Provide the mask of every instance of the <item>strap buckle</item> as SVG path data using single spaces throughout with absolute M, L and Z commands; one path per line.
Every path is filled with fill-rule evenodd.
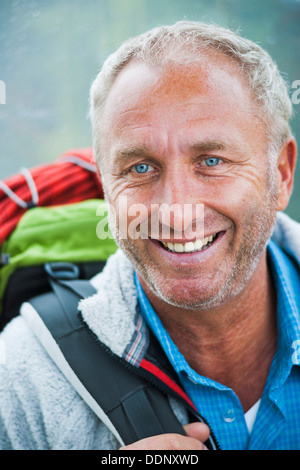
M 50 263 L 45 263 L 44 268 L 46 272 L 52 279 L 57 280 L 71 280 L 78 279 L 80 274 L 78 266 L 72 263 L 62 262 L 48 262 Z
M 2 267 L 8 265 L 10 260 L 10 255 L 7 253 L 2 253 L 4 254 L 0 254 L 0 267 Z

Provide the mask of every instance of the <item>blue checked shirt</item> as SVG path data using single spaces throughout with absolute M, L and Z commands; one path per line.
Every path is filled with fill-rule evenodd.
M 178 376 L 183 388 L 191 399 L 201 415 L 205 417 L 216 435 L 222 449 L 227 450 L 243 450 L 247 449 L 266 450 L 291 450 L 300 449 L 300 321 L 299 317 L 300 303 L 300 278 L 299 267 L 271 240 L 268 245 L 268 252 L 269 260 L 277 293 L 278 341 L 277 351 L 274 357 L 260 402 L 255 421 L 251 432 L 249 433 L 241 403 L 232 389 L 196 373 L 188 364 L 185 359 L 171 339 L 149 302 L 136 276 L 136 283 L 142 315 L 162 346 Z

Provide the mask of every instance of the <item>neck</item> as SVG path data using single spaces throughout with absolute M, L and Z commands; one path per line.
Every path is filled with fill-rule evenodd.
M 277 341 L 276 324 L 276 298 L 265 255 L 245 289 L 236 297 L 227 302 L 212 309 L 197 311 L 189 311 L 171 306 L 157 297 L 141 280 L 144 289 L 154 309 L 159 316 L 172 339 L 186 359 L 190 366 L 199 374 L 208 377 L 233 389 L 239 398 L 245 411 L 251 407 L 261 396 L 265 383 L 271 362 L 275 353 Z

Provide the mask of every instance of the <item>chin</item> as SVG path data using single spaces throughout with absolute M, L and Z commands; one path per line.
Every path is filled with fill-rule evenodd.
M 231 272 L 223 275 L 222 279 L 218 278 L 208 279 L 195 279 L 194 281 L 190 279 L 177 279 L 169 280 L 166 284 L 166 278 L 162 279 L 158 274 L 152 276 L 147 275 L 145 278 L 142 274 L 143 279 L 155 296 L 172 306 L 186 310 L 209 310 L 224 306 L 234 298 L 236 298 L 244 289 L 247 285 L 258 263 L 253 261 L 251 268 L 248 267 L 246 274 L 244 270 L 242 272 L 235 266 Z
M 157 278 L 154 280 L 148 277 L 145 281 L 153 294 L 161 300 L 172 306 L 186 310 L 203 310 L 218 306 L 227 301 L 229 292 L 227 288 L 228 284 L 227 282 L 220 290 L 220 283 L 214 287 L 212 285 L 199 287 L 199 282 L 195 285 L 191 285 L 191 281 L 185 283 L 185 287 L 183 281 L 177 281 L 173 283 L 169 281 L 168 288 L 166 285 L 166 281 L 160 282 Z

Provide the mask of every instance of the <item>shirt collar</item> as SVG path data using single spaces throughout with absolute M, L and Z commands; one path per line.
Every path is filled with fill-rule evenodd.
M 159 317 L 155 312 L 146 295 L 135 272 L 135 280 L 137 289 L 141 312 L 149 327 L 159 341 L 165 352 L 169 360 L 177 373 L 179 373 L 183 370 L 191 369 L 184 357 L 180 352 L 177 347 L 172 340 L 170 336 L 164 327 Z

